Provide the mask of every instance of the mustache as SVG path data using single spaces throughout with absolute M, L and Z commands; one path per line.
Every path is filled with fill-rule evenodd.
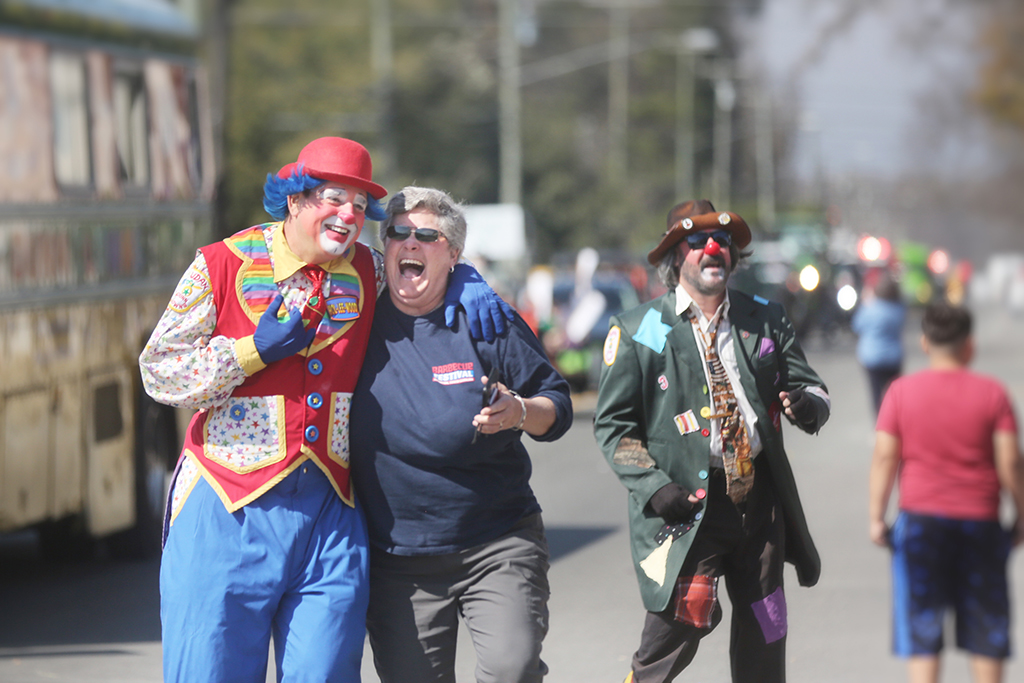
M 710 267 L 717 267 L 726 268 L 726 264 L 725 259 L 719 256 L 704 256 L 701 260 L 699 264 L 701 268 Z

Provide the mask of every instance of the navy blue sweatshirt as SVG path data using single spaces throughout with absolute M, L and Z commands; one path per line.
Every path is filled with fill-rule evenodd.
M 562 436 L 573 423 L 569 386 L 549 362 L 538 339 L 518 316 L 506 334 L 491 342 L 471 340 L 464 312 L 453 331 L 445 326 L 443 307 L 423 316 L 409 316 L 397 310 L 386 292 L 378 301 L 366 356 L 352 401 L 350 447 L 353 482 L 367 518 L 371 545 L 397 555 L 431 555 L 460 551 L 500 537 L 525 516 L 541 511 L 529 483 L 532 467 L 519 431 L 508 430 L 478 437 L 474 445 L 472 420 L 482 407 L 482 377 L 500 364 L 504 384 L 525 397 L 545 396 L 554 402 L 558 416 L 551 429 L 535 439 L 550 442 Z

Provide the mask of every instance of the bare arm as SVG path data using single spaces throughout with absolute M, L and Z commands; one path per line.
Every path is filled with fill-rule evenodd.
M 1024 515 L 1024 460 L 1021 456 L 1016 433 L 999 431 L 995 433 L 993 441 L 994 445 L 996 470 L 1000 485 L 1011 497 L 1014 503 L 1016 511 L 1013 542 L 1016 546 L 1024 541 L 1024 524 L 1021 519 Z
M 885 520 L 885 516 L 901 457 L 901 443 L 898 437 L 883 431 L 877 431 L 875 444 L 869 478 L 869 533 L 871 541 L 884 548 L 888 543 L 888 528 Z
M 523 408 L 525 407 L 525 420 L 521 426 L 522 430 L 534 436 L 544 435 L 553 426 L 557 417 L 557 411 L 554 402 L 546 396 L 522 397 L 523 404 L 503 384 L 499 383 L 500 397 L 491 405 L 483 408 L 479 414 L 474 417 L 473 424 L 483 433 L 488 434 L 515 427 L 524 417 Z M 487 378 L 480 378 L 485 383 Z

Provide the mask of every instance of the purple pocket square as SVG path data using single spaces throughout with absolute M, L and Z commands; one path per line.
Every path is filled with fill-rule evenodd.
M 773 353 L 775 349 L 774 341 L 770 338 L 766 338 L 761 341 L 759 352 L 759 358 L 762 358 L 769 354 Z

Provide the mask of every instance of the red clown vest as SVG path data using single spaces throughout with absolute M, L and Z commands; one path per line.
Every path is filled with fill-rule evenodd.
M 373 257 L 367 247 L 357 242 L 350 250 L 351 264 L 359 277 L 330 273 L 327 310 L 310 348 L 271 364 L 246 379 L 223 405 L 196 413 L 189 427 L 185 447 L 229 511 L 235 511 L 260 496 L 304 462 L 313 461 L 328 477 L 341 499 L 353 505 L 349 475 L 349 406 L 364 357 L 376 301 L 376 283 Z M 262 226 L 256 226 L 201 250 L 208 266 L 218 318 L 213 334 L 238 339 L 254 334 L 259 318 L 277 292 Z

